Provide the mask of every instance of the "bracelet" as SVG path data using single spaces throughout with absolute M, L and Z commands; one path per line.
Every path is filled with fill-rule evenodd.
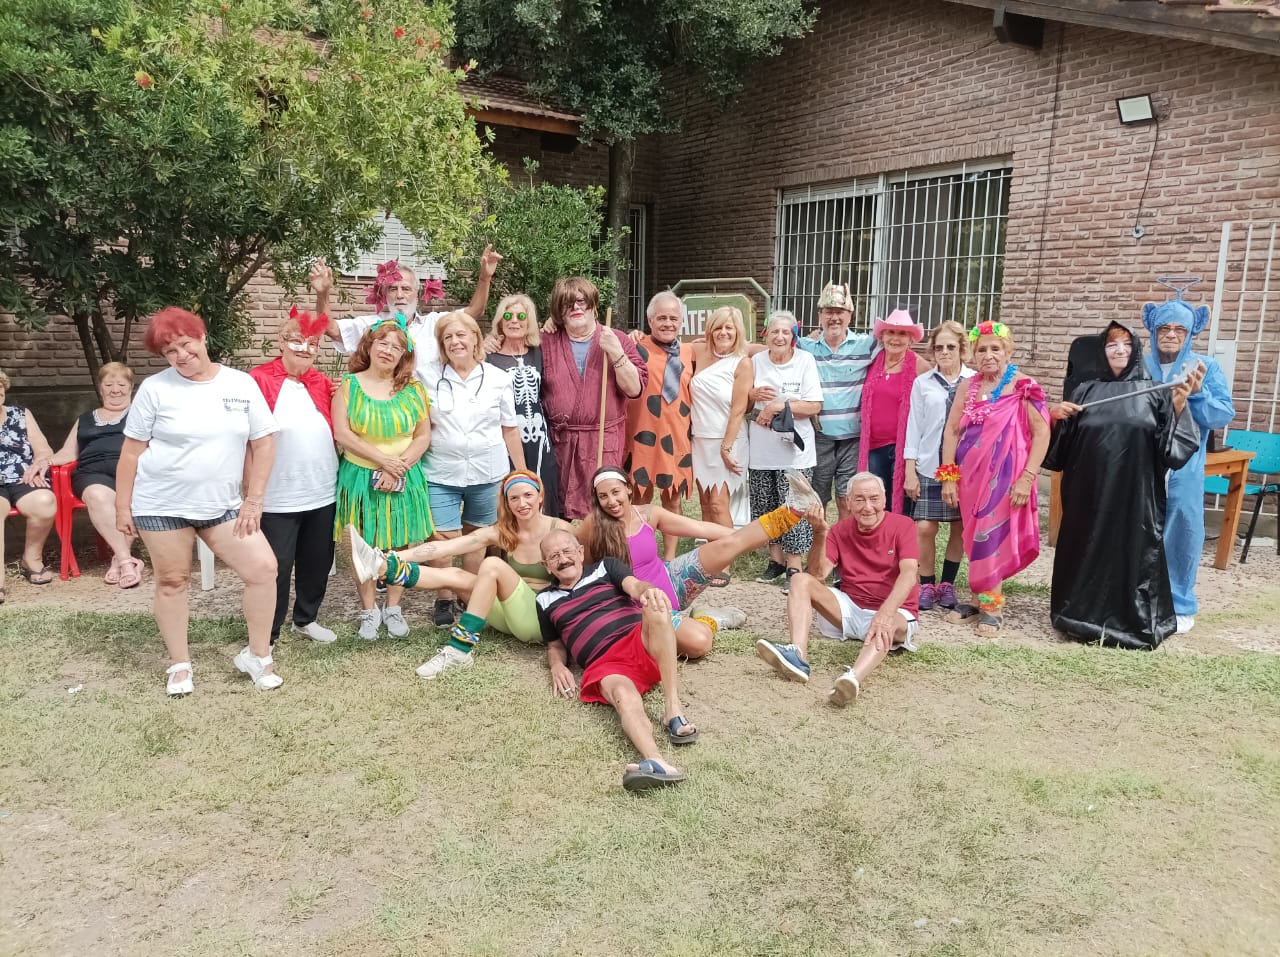
M 1034 481 L 1037 477 L 1037 473 L 1033 471 L 1029 468 L 1025 468 L 1022 473 L 1023 474 L 1031 477 Z
M 942 482 L 957 482 L 960 477 L 960 469 L 958 465 L 954 464 L 942 464 L 936 469 L 935 476 L 936 480 Z

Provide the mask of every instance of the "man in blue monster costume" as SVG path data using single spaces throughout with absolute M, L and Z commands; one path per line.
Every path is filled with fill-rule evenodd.
M 1192 340 L 1209 322 L 1209 309 L 1204 305 L 1193 307 L 1182 299 L 1183 289 L 1178 289 L 1175 298 L 1160 304 L 1146 303 L 1143 309 L 1143 321 L 1151 336 L 1152 348 L 1146 359 L 1151 378 L 1157 382 L 1166 382 L 1198 365 L 1204 370 L 1202 385 L 1187 398 L 1188 406 L 1201 434 L 1199 448 L 1184 466 L 1169 473 L 1167 507 L 1164 538 L 1178 634 L 1192 630 L 1197 606 L 1195 587 L 1204 538 L 1204 471 L 1209 430 L 1225 427 L 1235 415 L 1228 381 L 1218 363 L 1212 357 L 1191 352 Z

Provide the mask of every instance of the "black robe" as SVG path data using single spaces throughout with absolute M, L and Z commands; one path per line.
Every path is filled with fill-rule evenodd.
M 1055 424 L 1045 468 L 1062 472 L 1062 516 L 1053 569 L 1051 596 L 1052 626 L 1078 639 L 1131 649 L 1152 650 L 1177 627 L 1163 543 L 1166 502 L 1166 471 L 1183 466 L 1199 447 L 1199 430 L 1188 411 L 1175 418 L 1170 390 L 1114 401 Z M 1128 331 L 1134 346 L 1129 365 L 1116 377 L 1103 359 L 1101 377 L 1079 383 L 1069 400 L 1081 405 L 1104 398 L 1131 393 L 1152 386 L 1141 358 L 1141 344 L 1128 328 L 1113 322 L 1110 327 Z M 1106 336 L 1096 337 L 1100 353 Z

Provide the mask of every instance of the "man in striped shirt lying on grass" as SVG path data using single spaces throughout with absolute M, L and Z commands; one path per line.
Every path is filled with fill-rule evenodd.
M 643 757 L 639 762 L 627 765 L 622 785 L 632 792 L 666 786 L 685 780 L 682 772 L 662 759 L 641 695 L 660 683 L 664 700 L 664 725 L 672 745 L 693 744 L 698 730 L 684 719 L 679 701 L 675 640 L 669 599 L 661 589 L 634 577 L 626 564 L 611 558 L 584 567 L 584 550 L 571 532 L 560 530 L 549 534 L 540 542 L 544 565 L 557 582 L 537 594 L 537 610 L 555 692 L 566 698 L 576 691 L 570 662 L 583 670 L 579 698 L 585 702 L 609 703 L 617 711 L 625 733 Z

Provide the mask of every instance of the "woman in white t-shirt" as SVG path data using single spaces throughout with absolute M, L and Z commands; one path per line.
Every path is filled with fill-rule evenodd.
M 795 348 L 795 316 L 781 309 L 770 316 L 763 335 L 767 350 L 741 360 L 735 375 L 733 404 L 721 450 L 727 468 L 740 472 L 743 464 L 737 460 L 733 450 L 744 418 L 749 415 L 749 481 L 752 519 L 756 519 L 786 504 L 790 485 L 786 472 L 799 472 L 807 484 L 817 460 L 812 418 L 822 409 L 823 392 L 813 356 Z M 769 545 L 769 563 L 758 581 L 773 582 L 785 573 L 784 594 L 791 577 L 801 570 L 801 556 L 812 546 L 812 527 L 803 520 Z M 773 419 L 789 407 L 795 430 L 785 432 L 772 430 Z
M 170 658 L 166 691 L 172 696 L 191 694 L 193 686 L 188 647 L 188 594 L 194 543 L 197 536 L 243 580 L 243 606 L 249 641 L 233 662 L 262 689 L 278 688 L 284 680 L 274 673 L 270 644 L 270 626 L 275 596 L 276 560 L 260 528 L 264 493 L 272 464 L 277 427 L 260 390 L 248 375 L 209 360 L 204 322 L 191 313 L 170 306 L 150 318 L 144 342 L 149 351 L 164 358 L 171 367 L 146 379 L 139 388 L 125 424 L 125 440 L 117 471 L 117 527 L 123 534 L 141 536 L 151 557 L 155 576 L 154 614 Z
M 260 388 L 278 424 L 274 462 L 265 493 L 262 529 L 277 559 L 276 600 L 270 638 L 274 646 L 288 609 L 291 579 L 294 586 L 293 631 L 324 644 L 334 642 L 336 634 L 315 620 L 324 597 L 334 556 L 334 523 L 338 462 L 331 417 L 334 383 L 313 366 L 328 319 L 322 315 L 314 318 L 294 307 L 278 332 L 279 357 L 249 371 Z

